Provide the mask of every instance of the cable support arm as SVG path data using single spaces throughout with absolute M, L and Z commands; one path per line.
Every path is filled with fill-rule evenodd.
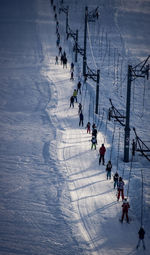
M 97 82 L 97 74 L 95 73 L 87 66 L 88 73 L 87 71 L 86 77 L 88 77 L 92 79 L 93 81 Z M 95 79 L 95 77 L 96 77 L 96 78 Z
M 119 119 L 125 119 L 126 117 L 122 115 L 119 111 L 119 110 L 116 109 L 113 104 L 111 99 L 109 99 L 109 100 L 111 104 L 111 112 L 108 114 L 110 115 L 109 118 L 110 120 L 111 117 L 116 119 L 116 121 L 117 121 L 123 126 L 125 126 L 124 122 L 123 124 L 122 121 Z M 112 115 L 112 111 L 113 113 L 115 115 Z
M 96 9 L 91 11 L 91 12 L 88 13 L 88 21 L 90 22 L 94 22 L 96 17 L 98 19 L 99 14 L 98 11 L 98 6 Z
M 148 63 L 146 66 L 146 64 L 148 61 L 150 57 L 150 54 L 146 59 L 134 67 L 132 69 L 133 74 L 131 75 L 135 78 L 133 80 L 137 78 L 138 77 L 145 78 L 146 75 L 147 77 L 147 81 L 149 78 L 149 73 L 150 67 Z M 137 67 L 141 67 L 140 66 L 142 67 L 138 70 L 137 71 Z
M 137 149 L 135 150 L 141 152 L 144 157 L 146 157 L 150 162 L 150 157 L 143 152 L 150 152 L 150 150 L 146 144 L 139 138 L 136 132 L 135 128 L 133 128 L 133 130 L 135 134 L 138 145 L 139 145 L 139 149 Z M 142 147 L 140 143 L 141 141 L 142 145 L 144 145 L 146 148 L 146 150 L 142 149 Z
M 68 32 L 67 37 L 68 39 L 70 35 L 74 40 L 75 42 L 76 40 L 76 33 L 73 32 L 73 29 L 72 31 L 69 25 L 68 26 Z

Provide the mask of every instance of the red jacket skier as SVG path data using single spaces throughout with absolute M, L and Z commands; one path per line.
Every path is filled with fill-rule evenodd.
M 128 210 L 130 207 L 130 206 L 126 198 L 125 198 L 122 205 L 122 215 L 121 222 L 123 222 L 124 218 L 125 214 L 126 215 L 126 219 L 129 224 Z
M 100 155 L 99 160 L 99 166 L 100 164 L 102 159 L 103 162 L 103 166 L 105 164 L 105 160 L 104 157 L 106 150 L 106 149 L 104 145 L 103 143 L 99 150 Z

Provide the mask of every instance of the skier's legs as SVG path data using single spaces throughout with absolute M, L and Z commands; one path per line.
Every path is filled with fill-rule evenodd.
M 140 247 L 141 238 L 140 240 L 139 238 L 138 243 L 136 247 L 138 250 L 139 245 Z
M 101 162 L 101 156 L 100 154 L 99 161 L 99 166 Z
M 128 212 L 126 212 L 126 219 L 128 223 L 129 221 Z
M 124 190 L 121 190 L 122 201 L 123 199 L 124 201 Z
M 117 197 L 119 201 L 120 195 L 120 188 L 118 191 L 118 197 Z
M 122 215 L 121 221 L 123 221 L 125 212 L 123 210 Z
M 144 250 L 145 248 L 145 244 L 144 239 L 142 239 L 143 247 Z
M 104 165 L 105 164 L 104 155 L 102 156 L 103 164 Z

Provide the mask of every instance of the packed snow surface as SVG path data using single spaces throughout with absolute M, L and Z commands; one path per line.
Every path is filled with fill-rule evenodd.
M 150 149 L 150 82 L 145 78 L 138 78 L 132 81 L 130 115 L 130 158 L 128 163 L 124 163 L 124 126 L 113 120 L 109 121 L 107 117 L 111 99 L 115 107 L 124 115 L 126 111 L 126 94 L 128 65 L 135 66 L 145 60 L 150 54 L 150 36 L 149 32 L 150 16 L 150 0 L 136 0 L 127 1 L 121 0 L 80 0 L 51 1 L 45 0 L 0 0 L 0 6 L 0 162 L 0 255 L 68 255 L 119 255 L 150 254 L 148 246 L 150 241 L 150 162 L 137 151 L 132 161 L 131 143 L 135 136 L 133 126 L 141 139 Z M 83 50 L 84 42 L 84 25 L 85 5 L 89 12 L 98 7 L 99 17 L 93 22 L 87 22 L 87 65 L 95 73 L 100 69 L 100 80 L 98 114 L 95 113 L 96 82 L 88 78 L 85 83 L 82 74 L 83 57 L 78 52 L 78 60 L 75 64 L 75 55 L 73 50 L 74 40 L 71 36 L 66 40 L 66 28 L 67 16 L 64 10 L 68 5 L 68 27 L 75 33 L 78 28 L 78 43 Z M 130 204 L 129 214 L 130 224 L 125 221 L 120 223 L 122 211 L 122 198 L 117 202 L 117 191 L 113 186 L 113 176 L 117 169 L 125 184 L 125 194 Z M 67 68 L 62 66 L 59 59 L 59 63 L 55 65 L 55 59 L 58 55 L 55 13 L 59 22 L 60 44 L 68 59 Z M 96 150 L 91 150 L 91 134 L 86 133 L 86 125 L 88 121 L 96 124 L 98 132 Z M 74 106 L 70 108 L 70 98 L 80 79 L 82 92 L 77 95 L 78 101 Z M 142 242 L 138 250 L 136 248 L 138 241 L 138 232 L 141 225 L 144 225 L 146 250 L 143 250 Z M 103 142 L 106 148 L 105 165 L 99 165 L 99 148 Z M 106 165 L 110 157 L 112 162 L 112 180 L 106 180 Z M 83 106 L 84 123 L 83 127 L 79 125 L 78 102 Z M 70 80 L 70 66 L 72 61 L 75 65 L 74 72 L 74 81 Z

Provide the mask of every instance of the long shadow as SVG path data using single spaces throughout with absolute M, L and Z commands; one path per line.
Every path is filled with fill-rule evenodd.
M 86 185 L 84 185 L 80 187 L 73 189 L 68 190 L 71 192 L 71 191 L 75 191 L 86 188 L 92 185 L 105 181 L 106 180 L 102 180 L 100 181 L 92 182 Z
M 97 173 L 92 175 L 90 175 L 83 177 L 70 180 L 68 180 L 68 182 L 72 182 L 81 180 L 90 178 L 101 175 L 102 174 L 104 173 L 102 172 Z M 89 170 L 85 170 L 80 172 L 81 173 L 82 172 L 86 172 L 90 170 L 89 168 Z
M 104 195 L 104 194 L 108 194 L 108 193 L 112 192 L 112 188 L 111 190 L 103 192 L 104 193 L 99 193 L 95 195 L 91 195 L 79 198 L 79 199 L 73 200 L 70 202 L 76 202 L 81 201 L 85 199 L 92 198 Z

